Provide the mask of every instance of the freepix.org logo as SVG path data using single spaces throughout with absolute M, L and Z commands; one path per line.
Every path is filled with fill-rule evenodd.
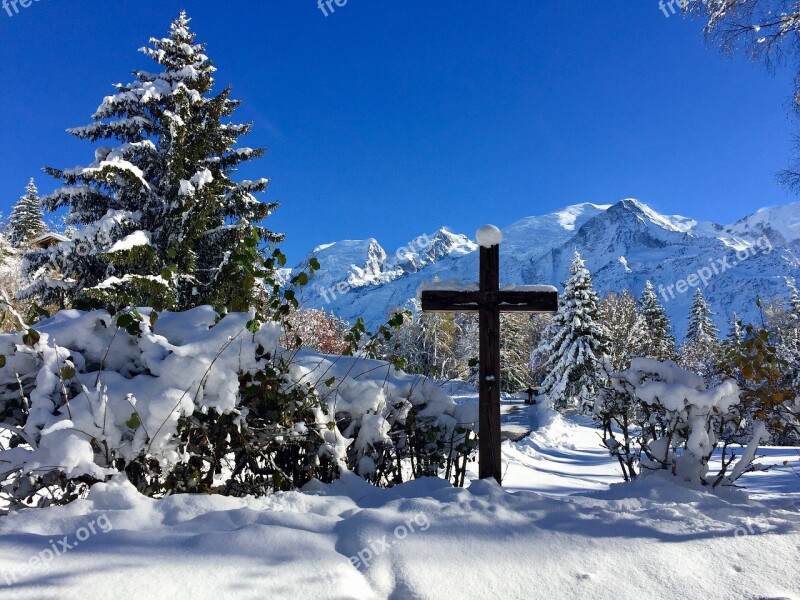
M 34 2 L 38 2 L 41 0 L 2 0 L 2 7 L 10 18 L 20 13 L 20 8 L 28 8 L 32 6 Z
M 85 542 L 91 537 L 100 534 L 107 534 L 112 530 L 113 526 L 107 515 L 104 514 L 90 521 L 76 531 L 73 536 L 64 536 L 59 539 L 50 539 L 48 547 L 33 555 L 18 567 L 9 571 L 0 573 L 0 584 L 7 586 L 12 586 L 19 583 L 19 581 L 41 569 L 46 569 L 50 567 L 53 561 L 78 547 L 80 543 Z
M 335 13 L 335 7 L 343 7 L 347 4 L 348 0 L 318 0 L 318 7 L 325 17 L 327 17 L 331 14 Z

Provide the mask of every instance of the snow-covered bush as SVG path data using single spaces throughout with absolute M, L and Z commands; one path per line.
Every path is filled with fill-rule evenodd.
M 734 380 L 728 380 L 707 389 L 701 376 L 678 367 L 673 361 L 660 362 L 652 359 L 636 358 L 628 370 L 611 375 L 609 388 L 603 391 L 595 407 L 594 416 L 603 426 L 603 440 L 612 455 L 618 459 L 626 480 L 632 480 L 642 475 L 657 472 L 673 475 L 684 483 L 714 487 L 733 485 L 740 476 L 759 467 L 753 462 L 759 444 L 767 438 L 764 423 L 758 423 L 746 447 L 737 461 L 732 445 L 741 440 L 745 423 L 741 410 L 740 391 Z M 710 466 L 712 456 L 721 445 L 720 468 L 711 473 Z
M 411 469 L 410 476 L 434 475 L 455 449 L 451 443 L 463 420 L 455 403 L 428 379 L 401 374 L 387 363 L 350 357 L 323 356 L 308 349 L 290 353 L 278 345 L 283 331 L 279 323 L 256 324 L 251 314 L 231 313 L 222 318 L 207 305 L 182 313 L 157 313 L 147 310 L 120 313 L 63 311 L 28 331 L 0 336 L 0 427 L 12 433 L 7 447 L 0 446 L 0 490 L 11 504 L 68 502 L 83 493 L 86 487 L 123 470 L 141 492 L 155 496 L 176 492 L 214 492 L 228 494 L 258 494 L 299 486 L 313 478 L 330 481 L 340 469 L 352 468 L 369 479 L 386 481 L 385 470 L 401 471 L 399 463 L 410 457 L 424 458 L 422 468 Z M 414 453 L 422 442 L 424 451 Z
M 723 358 L 720 365 L 721 372 L 737 381 L 742 393 L 742 411 L 750 431 L 758 421 L 764 421 L 773 444 L 782 445 L 796 445 L 800 438 L 800 405 L 797 401 L 798 389 L 792 383 L 791 362 L 785 357 L 792 353 L 787 351 L 786 345 L 781 338 L 781 332 L 738 322 L 730 337 L 723 345 Z

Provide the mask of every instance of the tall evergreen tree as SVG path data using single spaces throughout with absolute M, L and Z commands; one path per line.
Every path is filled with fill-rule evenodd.
M 790 287 L 789 311 L 793 320 L 795 321 L 798 327 L 800 327 L 800 294 L 794 281 L 790 281 L 786 284 Z
M 800 296 L 794 281 L 789 280 L 787 284 L 790 290 L 790 296 L 786 308 L 782 301 L 777 301 L 771 306 L 767 306 L 768 326 L 774 337 L 778 355 L 781 359 L 785 360 L 788 366 L 788 376 L 796 388 L 800 389 Z
M 662 361 L 676 359 L 676 341 L 671 332 L 671 325 L 666 311 L 659 301 L 651 281 L 647 281 L 639 302 L 639 309 L 644 321 L 644 333 L 643 356 Z
M 542 344 L 540 353 L 548 357 L 545 366 L 547 375 L 542 384 L 542 393 L 548 402 L 557 408 L 578 408 L 590 411 L 604 378 L 601 360 L 606 351 L 607 334 L 604 327 L 598 322 L 599 310 L 597 294 L 593 290 L 591 276 L 577 250 L 570 267 L 570 276 L 559 299 L 558 311 L 548 327 L 548 334 Z
M 741 343 L 745 337 L 745 330 L 743 324 L 736 313 L 734 312 L 731 318 L 730 326 L 727 340 L 733 345 Z
M 682 347 L 680 361 L 682 366 L 699 374 L 708 380 L 712 378 L 716 371 L 716 367 L 721 356 L 721 348 L 718 330 L 711 318 L 713 314 L 699 288 L 695 294 L 688 318 L 688 329 L 686 338 Z
M 230 99 L 230 87 L 212 95 L 215 68 L 189 28 L 189 18 L 182 12 L 165 39 L 151 39 L 151 46 L 141 51 L 159 65 L 159 72 L 134 71 L 134 82 L 118 86 L 115 94 L 104 99 L 88 126 L 71 129 L 73 135 L 90 141 L 115 140 L 118 146 L 97 148 L 93 164 L 70 170 L 46 169 L 49 174 L 65 182 L 65 186 L 43 200 L 50 211 L 66 207 L 75 230 L 72 241 L 28 256 L 28 271 L 60 272 L 61 280 L 46 277 L 27 291 L 53 301 L 64 292 L 68 297 L 94 299 L 109 305 L 141 305 L 180 309 L 208 303 L 222 309 L 243 310 L 253 304 L 258 284 L 259 245 L 283 239 L 260 224 L 277 205 L 259 202 L 253 194 L 264 191 L 269 180 L 235 182 L 230 178 L 240 165 L 263 155 L 263 149 L 236 148 L 237 140 L 250 132 L 251 125 L 227 122 L 241 102 Z
M 6 236 L 11 245 L 18 248 L 29 243 L 46 232 L 48 228 L 44 221 L 41 203 L 35 183 L 32 177 L 26 188 L 26 192 L 14 206 L 10 215 Z

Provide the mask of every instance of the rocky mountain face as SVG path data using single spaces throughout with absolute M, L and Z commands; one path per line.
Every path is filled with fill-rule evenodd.
M 761 210 L 730 225 L 696 221 L 688 217 L 661 215 L 638 200 L 626 199 L 612 205 L 578 204 L 547 215 L 524 218 L 506 227 L 501 252 L 501 275 L 504 285 L 552 284 L 562 287 L 573 252 L 578 249 L 593 274 L 596 290 L 601 294 L 629 289 L 638 297 L 647 280 L 652 281 L 673 322 L 676 335 L 684 336 L 688 311 L 695 289 L 700 287 L 714 310 L 717 325 L 725 336 L 733 312 L 746 320 L 758 321 L 760 317 L 755 299 L 788 298 L 787 280 L 800 277 L 800 203 Z M 389 256 L 376 239 L 337 242 L 315 248 L 294 270 L 303 270 L 312 256 L 317 258 L 323 267 L 300 297 L 303 307 L 325 308 L 350 322 L 362 316 L 372 327 L 384 321 L 390 308 L 410 306 L 421 284 L 433 280 L 471 282 L 478 280 L 478 246 L 467 236 L 440 229 L 432 234 L 422 234 Z

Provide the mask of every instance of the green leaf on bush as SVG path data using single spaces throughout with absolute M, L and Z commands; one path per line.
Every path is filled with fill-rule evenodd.
M 37 331 L 33 329 L 29 329 L 23 337 L 23 342 L 25 345 L 33 347 L 40 339 L 40 335 Z
M 130 429 L 134 430 L 138 429 L 141 425 L 141 421 L 139 416 L 137 412 L 134 412 L 129 419 L 125 424 Z
M 61 375 L 61 379 L 65 381 L 72 379 L 76 376 L 76 371 L 74 367 L 68 365 L 62 368 L 60 373 Z

